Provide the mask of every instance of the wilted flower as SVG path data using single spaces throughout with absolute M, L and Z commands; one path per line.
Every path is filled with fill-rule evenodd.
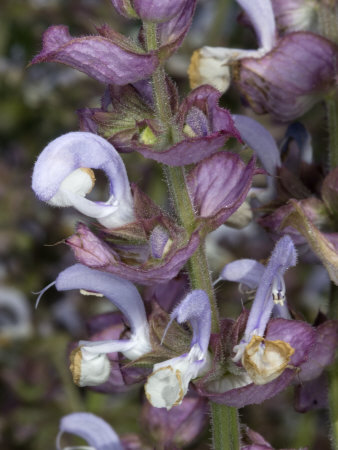
M 230 263 L 229 268 L 225 267 L 222 273 L 222 278 L 239 281 L 251 288 L 258 287 L 252 307 L 248 317 L 244 323 L 245 315 L 241 315 L 237 322 L 233 324 L 226 318 L 220 337 L 224 339 L 223 344 L 232 360 L 225 365 L 225 373 L 212 376 L 212 371 L 198 385 L 200 394 L 209 396 L 213 401 L 239 407 L 253 403 L 260 403 L 264 400 L 275 395 L 287 386 L 295 376 L 295 368 L 300 366 L 306 361 L 315 340 L 315 333 L 311 326 L 306 323 L 289 319 L 285 296 L 285 288 L 283 276 L 288 267 L 295 265 L 296 261 L 296 252 L 290 236 L 285 236 L 277 244 L 270 258 L 268 265 L 263 269 L 260 264 L 252 260 L 241 260 Z M 272 313 L 276 318 L 270 319 Z M 245 329 L 242 325 L 246 322 Z
M 167 327 L 167 329 L 175 318 L 179 323 L 190 322 L 193 333 L 189 352 L 178 357 L 155 364 L 153 368 L 153 372 L 148 378 L 145 388 L 146 396 L 151 404 L 158 408 L 167 408 L 168 411 L 174 406 L 181 404 L 187 392 L 190 381 L 200 376 L 208 371 L 210 367 L 210 357 L 208 350 L 211 326 L 211 313 L 209 301 L 207 294 L 201 290 L 194 290 L 186 296 L 184 300 L 174 309 L 171 315 L 171 319 Z

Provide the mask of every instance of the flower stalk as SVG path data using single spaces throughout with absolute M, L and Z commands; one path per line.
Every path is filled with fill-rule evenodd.
M 237 409 L 211 402 L 211 418 L 213 441 L 213 448 L 217 450 L 224 449 L 239 450 L 239 429 Z M 196 216 L 189 194 L 186 181 L 185 167 L 177 167 L 163 166 L 166 174 L 170 192 L 173 199 L 177 215 L 182 225 L 186 230 L 188 234 L 192 231 Z M 211 332 L 216 334 L 219 330 L 219 319 L 217 307 L 203 242 L 191 258 L 188 263 L 189 276 L 192 289 L 202 289 L 208 294 L 211 310 Z M 179 142 L 181 137 L 174 123 L 169 104 L 164 68 L 160 65 L 153 74 L 152 81 L 155 104 L 157 114 L 162 123 L 165 139 L 160 143 L 162 147 Z M 156 24 L 144 23 L 148 51 L 157 49 Z

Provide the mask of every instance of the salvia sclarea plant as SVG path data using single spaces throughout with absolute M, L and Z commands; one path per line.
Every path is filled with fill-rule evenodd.
M 338 337 L 338 323 L 333 316 L 337 307 L 338 263 L 338 151 L 336 86 L 337 82 L 337 31 L 332 17 L 337 7 L 329 0 L 236 0 L 241 9 L 241 26 L 251 26 L 257 37 L 257 48 L 251 50 L 204 46 L 193 54 L 188 71 L 193 90 L 182 100 L 164 68 L 165 61 L 179 48 L 190 28 L 197 0 L 112 0 L 113 7 L 125 18 L 143 23 L 135 40 L 120 34 L 107 25 L 97 26 L 97 35 L 73 37 L 65 25 L 52 26 L 44 32 L 42 50 L 31 63 L 56 62 L 72 66 L 105 85 L 100 107 L 79 110 L 80 130 L 68 133 L 50 142 L 39 155 L 33 171 L 32 187 L 39 200 L 56 207 L 73 207 L 83 216 L 74 234 L 65 240 L 78 262 L 62 271 L 52 284 L 59 292 L 77 290 L 86 295 L 106 297 L 119 311 L 90 318 L 87 339 L 73 344 L 69 357 L 73 383 L 109 394 L 125 391 L 136 385 L 144 385 L 143 420 L 153 441 L 144 442 L 141 437 L 121 437 L 101 418 L 83 411 L 62 417 L 56 448 L 61 449 L 64 432 L 81 436 L 96 450 L 139 448 L 181 448 L 195 441 L 210 416 L 214 449 L 264 449 L 273 447 L 259 434 L 239 424 L 238 408 L 263 402 L 292 385 L 296 387 L 296 408 L 300 411 L 331 404 L 332 444 L 338 446 L 337 376 L 331 368 L 329 394 L 325 370 L 334 360 Z M 226 222 L 240 228 L 256 220 L 276 243 L 265 263 L 251 259 L 239 259 L 226 264 L 212 283 L 205 248 L 206 236 Z M 332 282 L 332 297 L 328 317 L 321 312 L 313 325 L 304 321 L 287 297 L 284 275 L 312 251 L 311 259 L 324 265 Z M 164 211 L 136 185 L 130 182 L 120 153 L 136 152 L 162 165 L 175 214 Z M 319 101 L 327 103 L 330 170 L 319 171 L 308 150 L 309 132 L 299 123 L 292 123 Z M 232 83 L 244 100 L 257 114 L 268 113 L 276 120 L 289 124 L 280 151 L 272 135 L 255 119 L 230 112 L 219 105 L 219 99 Z M 249 296 L 253 303 L 234 318 L 220 318 L 218 305 L 226 299 L 216 297 L 214 285 L 221 282 L 236 282 L 243 296 Z M 109 195 L 105 201 L 94 201 L 86 197 L 95 186 L 95 170 L 103 170 L 109 182 Z M 230 137 L 253 151 L 251 159 L 244 160 L 225 145 Z M 267 187 L 257 192 L 252 183 L 256 175 L 267 177 Z M 249 204 L 255 192 L 255 212 Z M 136 286 L 143 286 L 142 297 Z

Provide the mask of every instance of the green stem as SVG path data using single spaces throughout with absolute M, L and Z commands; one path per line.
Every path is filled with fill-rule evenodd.
M 235 450 L 239 449 L 239 444 L 240 436 L 239 427 L 238 412 L 237 408 L 231 407 L 214 403 L 211 403 L 212 421 L 213 427 L 212 431 L 213 435 L 213 443 L 215 449 L 230 450 Z
M 174 202 L 177 215 L 188 236 L 193 232 L 196 221 L 195 211 L 190 198 L 187 186 L 185 168 L 165 166 L 165 171 L 168 181 L 170 191 Z M 214 449 L 239 450 L 239 427 L 236 409 L 222 405 L 211 403 L 212 419 L 212 426 L 214 441 Z M 163 149 L 167 146 L 179 142 L 182 137 L 174 122 L 170 106 L 164 69 L 160 66 L 153 75 L 152 80 L 156 111 L 164 129 L 165 139 L 161 140 L 159 147 Z M 217 333 L 219 329 L 219 322 L 218 311 L 204 247 L 203 241 L 196 252 L 190 259 L 188 265 L 189 275 L 192 289 L 204 289 L 209 297 L 212 314 L 212 332 Z M 157 49 L 156 25 L 148 23 L 144 25 L 148 51 Z

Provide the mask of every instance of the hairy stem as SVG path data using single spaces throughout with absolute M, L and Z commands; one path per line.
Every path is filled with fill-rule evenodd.
M 228 406 L 211 403 L 213 443 L 215 450 L 225 449 L 230 450 L 239 450 L 239 428 L 237 410 Z M 187 186 L 185 168 L 165 166 L 165 171 L 168 181 L 170 191 L 174 202 L 177 215 L 182 225 L 190 236 L 194 228 L 196 217 Z M 152 80 L 156 111 L 158 116 L 161 121 L 165 137 L 160 143 L 160 148 L 179 142 L 182 137 L 173 120 L 169 101 L 164 69 L 160 66 L 153 75 Z M 212 332 L 217 333 L 219 329 L 219 319 L 217 306 L 203 242 L 202 241 L 198 249 L 188 262 L 189 277 L 192 289 L 202 289 L 208 293 L 212 314 Z M 144 24 L 148 51 L 157 49 L 156 24 Z
M 227 406 L 214 403 L 211 403 L 211 409 L 213 421 L 213 441 L 215 449 L 230 450 L 235 450 L 239 449 L 239 442 L 240 436 L 239 427 L 238 412 L 237 408 Z

